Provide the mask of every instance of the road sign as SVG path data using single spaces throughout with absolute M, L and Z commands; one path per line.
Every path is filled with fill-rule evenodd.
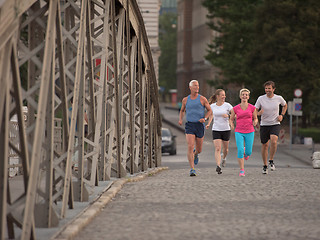
M 295 104 L 295 109 L 293 110 L 297 111 L 301 111 L 302 109 L 302 104 L 298 103 Z
M 293 101 L 294 105 L 295 104 L 297 103 L 302 104 L 302 99 L 300 98 L 294 98 Z
M 294 101 L 288 101 L 288 114 L 291 115 L 298 116 L 302 116 L 302 99 L 298 98 L 295 98 Z
M 302 90 L 300 89 L 295 89 L 294 92 L 295 97 L 300 98 L 302 95 Z
M 293 100 L 293 104 L 292 115 L 297 116 L 302 116 L 302 99 L 300 98 L 294 98 Z

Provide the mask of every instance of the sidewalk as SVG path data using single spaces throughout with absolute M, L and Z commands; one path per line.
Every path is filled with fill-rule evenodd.
M 188 165 L 185 159 L 185 150 L 178 152 L 177 156 L 162 157 L 163 166 L 174 165 L 179 167 L 164 171 L 168 167 L 163 167 L 123 179 L 115 179 L 110 186 L 99 193 L 97 199 L 89 203 L 83 203 L 87 206 L 75 217 L 57 231 L 52 239 L 131 239 L 277 239 L 316 239 L 320 234 L 320 212 L 314 210 L 320 208 L 319 200 L 320 196 L 318 170 L 311 168 L 311 146 L 283 144 L 279 146 L 279 156 L 286 156 L 304 163 L 302 168 L 281 166 L 275 173 L 271 173 L 264 177 L 261 173 L 261 162 L 253 161 L 261 154 L 256 152 L 252 160 L 247 162 L 246 177 L 239 179 L 236 160 L 230 161 L 220 176 L 215 173 L 214 164 L 210 158 L 207 163 L 208 155 L 203 155 L 197 168 L 198 177 L 192 178 L 188 177 Z M 180 133 L 179 142 L 184 141 L 184 127 L 178 125 L 178 110 L 165 105 L 161 105 L 162 120 Z M 206 144 L 212 146 L 211 129 L 206 131 Z M 235 141 L 230 141 L 230 148 L 235 155 Z M 260 146 L 259 137 L 255 138 L 255 144 Z M 147 177 L 146 181 L 138 181 Z
M 202 155 L 198 164 L 196 177 L 189 177 L 188 173 L 189 169 L 186 162 L 185 151 L 175 156 L 163 156 L 163 164 L 176 165 L 167 171 L 163 171 L 143 181 L 125 184 L 115 197 L 74 239 L 79 240 L 95 239 L 116 240 L 139 240 L 143 239 L 162 240 L 166 239 L 183 240 L 210 240 L 214 239 L 225 240 L 275 240 L 302 240 L 311 240 L 318 239 L 320 235 L 320 206 L 319 171 L 310 167 L 280 168 L 266 175 L 262 175 L 260 166 L 246 168 L 246 177 L 238 177 L 238 169 L 229 165 L 223 169 L 223 174 L 219 175 L 215 172 L 214 164 L 205 162 L 206 157 Z
M 124 184 L 131 182 L 136 182 L 144 179 L 149 176 L 156 174 L 161 171 L 169 169 L 166 167 L 159 167 L 155 169 L 149 169 L 145 172 L 141 172 L 133 175 L 128 174 L 127 177 L 118 179 L 114 178 L 109 181 L 104 182 L 100 182 L 99 186 L 95 188 L 95 192 L 90 195 L 89 202 L 74 202 L 74 209 L 67 211 L 67 215 L 65 219 L 61 220 L 58 227 L 52 228 L 36 228 L 36 239 L 44 239 L 42 240 L 51 239 L 59 240 L 66 239 L 72 239 L 99 214 L 102 210 L 116 195 L 120 191 Z M 93 238 L 87 238 L 90 239 L 95 239 Z

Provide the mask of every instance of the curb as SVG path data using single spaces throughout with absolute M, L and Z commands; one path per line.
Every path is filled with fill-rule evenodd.
M 305 159 L 301 159 L 303 158 L 297 156 L 293 153 L 292 152 L 291 150 L 285 149 L 280 149 L 280 151 L 281 151 L 293 158 L 306 164 L 312 166 L 312 154 L 310 154 L 310 158 L 309 160 Z
M 176 124 L 175 124 L 168 120 L 163 117 L 162 116 L 162 121 L 167 124 L 179 131 L 183 133 L 185 133 L 185 129 L 182 127 Z
M 124 184 L 128 182 L 135 182 L 140 181 L 146 178 L 146 177 L 154 175 L 163 170 L 168 170 L 168 167 L 160 167 L 141 173 L 135 176 L 117 180 L 113 182 L 109 188 L 104 192 L 94 201 L 89 203 L 88 207 L 87 207 L 72 220 L 68 223 L 50 239 L 55 240 L 61 240 L 72 239 L 86 226 L 96 217 L 99 213 L 116 195 L 121 189 Z
M 175 110 L 176 111 L 180 111 L 180 108 L 172 106 L 165 106 L 166 109 Z
M 164 117 L 164 114 L 161 114 L 161 118 L 162 122 L 163 122 L 174 128 L 184 134 L 185 132 L 185 131 L 184 127 L 181 126 L 176 123 L 173 123 L 173 122 L 169 120 Z M 176 111 L 178 111 L 178 108 L 177 107 L 169 106 L 164 106 L 164 108 Z

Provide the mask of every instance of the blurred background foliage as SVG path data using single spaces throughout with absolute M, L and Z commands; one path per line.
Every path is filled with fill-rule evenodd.
M 208 25 L 217 33 L 217 37 L 209 44 L 206 59 L 221 70 L 221 75 L 211 80 L 212 85 L 217 86 L 233 84 L 250 89 L 252 98 L 255 98 L 264 93 L 263 83 L 272 79 L 276 84 L 276 94 L 280 94 L 288 101 L 292 101 L 295 89 L 300 88 L 303 92 L 303 112 L 302 127 L 319 124 L 320 108 L 320 59 L 317 55 L 320 51 L 320 1 L 312 0 L 246 0 L 242 1 L 236 0 L 204 0 L 203 4 L 208 10 Z
M 159 45 L 161 50 L 161 54 L 159 58 L 159 84 L 163 89 L 164 93 L 168 93 L 170 89 L 176 89 L 176 79 L 177 57 L 177 26 L 176 28 L 177 20 L 177 13 L 168 12 L 160 15 L 159 20 Z

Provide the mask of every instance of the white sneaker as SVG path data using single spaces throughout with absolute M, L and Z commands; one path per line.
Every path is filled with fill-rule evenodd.
M 268 174 L 268 170 L 267 166 L 264 166 L 262 172 L 262 174 Z
M 276 169 L 274 163 L 272 163 L 270 164 L 269 162 L 269 167 L 271 171 L 275 171 Z
M 224 167 L 226 166 L 226 159 L 222 159 L 222 161 L 221 166 Z

